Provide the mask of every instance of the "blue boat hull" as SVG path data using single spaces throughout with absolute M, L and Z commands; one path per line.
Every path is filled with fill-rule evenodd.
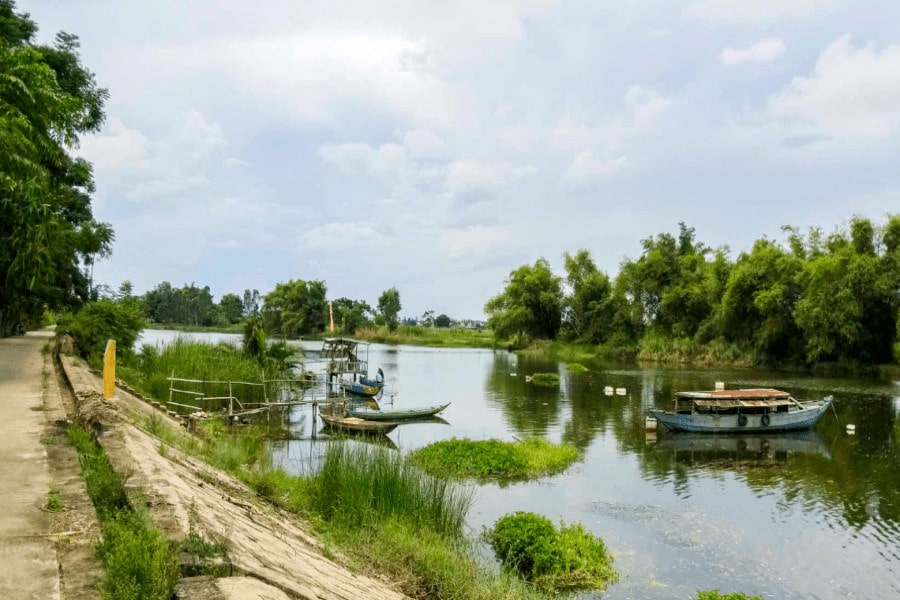
M 749 413 L 739 414 L 687 413 L 674 413 L 670 411 L 652 410 L 648 411 L 669 430 L 702 433 L 750 433 L 788 431 L 807 429 L 813 426 L 825 412 L 832 402 L 832 397 L 830 396 L 821 401 L 804 403 L 804 408 L 785 412 L 775 412 L 760 414 Z M 742 415 L 745 419 L 745 424 L 740 424 Z M 768 423 L 764 422 L 767 415 Z

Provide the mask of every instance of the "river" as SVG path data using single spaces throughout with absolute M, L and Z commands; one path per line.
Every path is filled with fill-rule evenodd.
M 452 403 L 442 415 L 449 424 L 429 423 L 400 425 L 389 437 L 402 453 L 438 440 L 456 438 L 512 440 L 533 434 L 571 443 L 583 451 L 583 459 L 559 475 L 525 483 L 477 485 L 467 525 L 476 533 L 511 511 L 524 510 L 542 514 L 554 521 L 578 522 L 603 539 L 614 554 L 620 580 L 603 593 L 581 596 L 611 600 L 693 598 L 699 589 L 745 592 L 776 599 L 900 598 L 900 382 L 855 378 L 827 378 L 753 370 L 653 368 L 588 364 L 589 373 L 572 374 L 560 363 L 498 351 L 373 345 L 369 349 L 370 372 L 382 365 L 386 378 L 384 401 L 402 407 Z M 712 388 L 717 380 L 729 387 L 777 387 L 803 399 L 834 395 L 834 406 L 809 433 L 711 438 L 646 432 L 643 417 L 648 407 L 670 406 L 674 391 Z M 301 473 L 322 450 L 322 436 L 307 407 L 296 407 L 291 416 L 296 439 L 272 443 L 274 457 L 288 470 Z M 560 389 L 543 389 L 525 381 L 524 374 L 559 372 Z M 307 369 L 323 372 L 316 361 L 321 342 L 300 342 L 307 355 Z M 147 330 L 141 339 L 150 343 L 166 342 L 177 333 Z M 235 341 L 240 337 L 226 334 L 185 334 L 208 340 Z M 625 388 L 625 395 L 605 396 L 604 387 Z M 847 433 L 847 424 L 855 425 L 855 434 Z

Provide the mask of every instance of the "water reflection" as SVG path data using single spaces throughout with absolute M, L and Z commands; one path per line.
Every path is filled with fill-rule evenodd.
M 754 370 L 660 369 L 587 363 L 588 373 L 570 373 L 558 361 L 491 351 L 372 346 L 369 361 L 384 368 L 387 383 L 382 405 L 393 399 L 397 407 L 453 403 L 442 415 L 449 425 L 429 423 L 403 425 L 390 434 L 390 440 L 403 453 L 437 440 L 457 437 L 510 439 L 534 434 L 569 442 L 582 449 L 584 459 L 562 474 L 532 482 L 479 486 L 468 524 L 475 532 L 513 510 L 535 511 L 553 520 L 577 521 L 603 538 L 614 551 L 621 579 L 602 594 L 603 600 L 694 598 L 698 589 L 739 590 L 769 598 L 789 599 L 886 598 L 900 596 L 900 385 L 872 379 L 826 378 Z M 803 399 L 835 394 L 834 409 L 825 414 L 813 431 L 786 435 L 726 437 L 647 435 L 643 420 L 648 408 L 670 406 L 675 391 L 712 388 L 717 380 L 731 387 L 776 387 Z M 316 467 L 325 446 L 311 417 L 299 424 L 301 407 L 294 408 L 291 418 L 305 439 L 273 442 L 272 450 L 277 462 L 297 474 Z M 559 388 L 541 388 L 525 381 L 525 374 L 557 372 L 561 379 Z M 604 387 L 626 388 L 625 395 L 605 396 Z M 322 343 L 303 343 L 311 360 Z M 856 425 L 856 435 L 847 434 L 846 424 Z

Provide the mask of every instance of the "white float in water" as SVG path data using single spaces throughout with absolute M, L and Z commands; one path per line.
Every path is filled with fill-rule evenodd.
M 612 396 L 614 393 L 614 388 L 611 386 L 606 386 L 604 389 L 604 394 L 608 396 Z
M 723 390 L 725 389 L 725 385 L 724 382 L 718 381 L 716 381 L 715 384 L 715 390 Z
M 616 388 L 614 392 L 618 395 L 626 395 L 626 388 Z

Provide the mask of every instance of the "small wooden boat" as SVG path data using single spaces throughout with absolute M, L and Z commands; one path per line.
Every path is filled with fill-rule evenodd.
M 824 413 L 833 400 L 831 395 L 821 400 L 809 401 L 798 401 L 783 391 L 771 389 L 740 389 L 733 390 L 694 391 L 676 393 L 674 411 L 654 410 L 649 411 L 659 422 L 672 431 L 684 431 L 702 433 L 731 433 L 787 431 L 811 428 Z
M 386 421 L 374 421 L 346 415 L 340 408 L 328 406 L 324 406 L 319 408 L 319 415 L 325 425 L 333 429 L 337 430 L 360 433 L 373 434 L 385 434 L 397 427 L 398 423 Z
M 434 416 L 446 409 L 451 404 L 449 403 L 442 405 L 423 407 L 416 407 L 404 409 L 400 408 L 383 409 L 377 410 L 358 408 L 348 408 L 347 414 L 351 416 L 373 421 L 398 421 L 419 419 L 423 419 Z
M 362 378 L 357 381 L 341 381 L 341 387 L 349 394 L 365 397 L 373 397 L 383 390 L 384 382 L 379 382 Z

